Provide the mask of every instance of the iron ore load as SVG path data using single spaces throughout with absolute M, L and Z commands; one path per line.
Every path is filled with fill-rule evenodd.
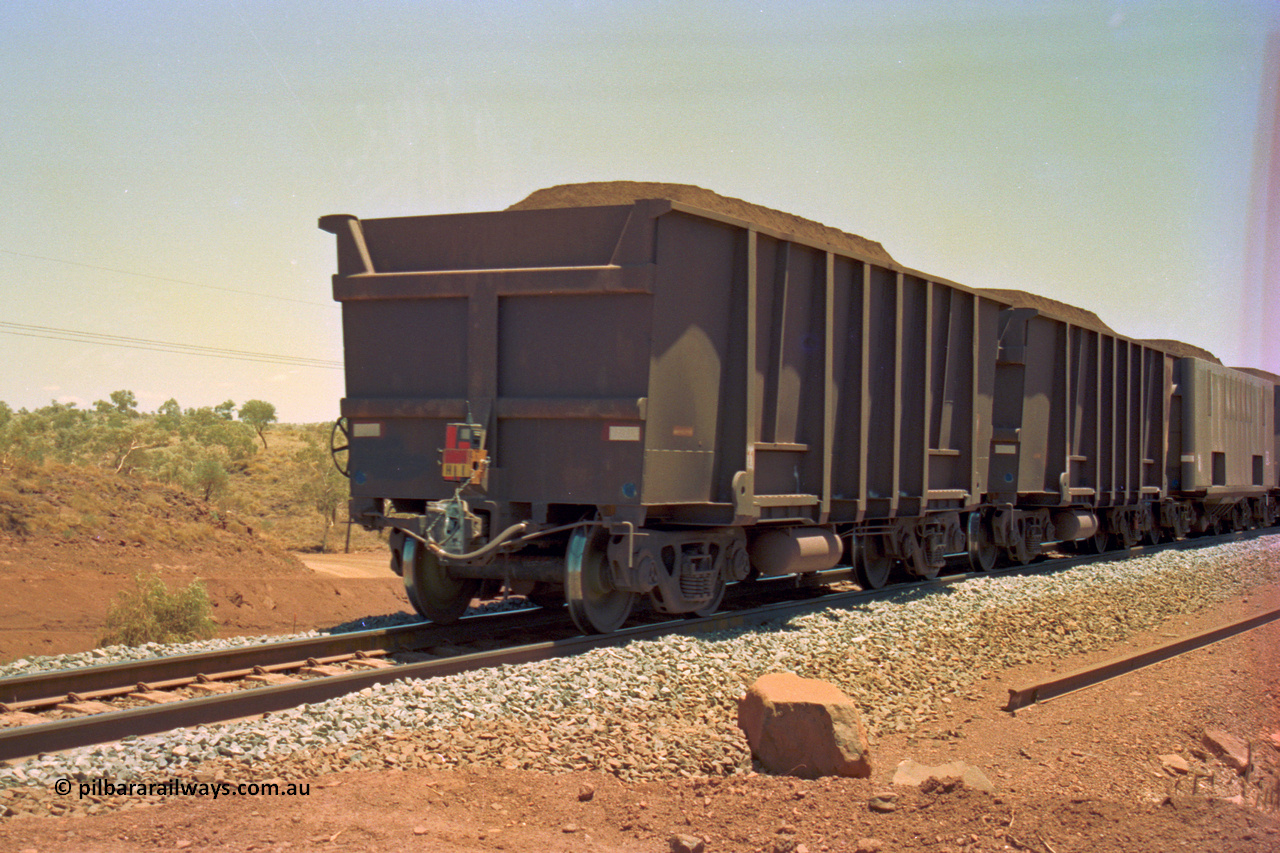
M 1033 560 L 1047 543 L 1068 542 L 1099 550 L 1211 531 L 1274 525 L 1279 491 L 1278 376 L 1224 367 L 1203 351 L 1174 342 L 1130 340 L 1079 309 L 1017 291 L 977 290 L 900 266 L 876 242 L 683 184 L 609 183 L 543 189 L 508 211 L 383 219 L 325 216 L 319 226 L 338 238 L 334 298 L 342 304 L 347 388 L 336 443 L 349 445 L 350 517 L 367 528 L 388 530 L 393 562 L 417 611 L 435 621 L 456 620 L 485 583 L 507 582 L 539 603 L 567 607 L 586 633 L 617 630 L 641 597 L 662 614 L 705 614 L 717 609 L 727 584 L 853 566 L 862 585 L 879 588 L 895 573 L 933 578 L 948 555 L 965 554 L 975 570 Z

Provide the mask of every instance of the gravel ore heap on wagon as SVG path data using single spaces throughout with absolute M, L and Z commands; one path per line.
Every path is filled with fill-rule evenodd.
M 798 237 L 806 241 L 825 244 L 869 257 L 879 262 L 893 264 L 893 260 L 880 243 L 791 214 L 719 194 L 693 185 L 655 182 L 616 181 L 567 184 L 537 190 L 507 210 L 527 210 L 553 208 L 622 205 L 645 199 L 666 199 L 735 218 Z

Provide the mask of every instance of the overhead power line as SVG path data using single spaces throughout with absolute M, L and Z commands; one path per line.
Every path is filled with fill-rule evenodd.
M 342 369 L 343 365 L 341 361 L 233 349 L 162 341 L 51 327 L 0 321 L 0 333 L 22 336 L 135 349 L 279 364 L 330 369 Z
M 31 259 L 39 260 L 124 275 L 235 294 L 322 307 L 331 307 L 334 303 L 300 299 L 259 292 L 236 289 L 121 269 L 16 251 L 0 248 L 0 253 Z

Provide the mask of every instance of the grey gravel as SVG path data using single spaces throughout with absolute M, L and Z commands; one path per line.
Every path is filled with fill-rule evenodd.
M 164 778 L 173 773 L 201 778 L 301 779 L 340 769 L 480 764 L 539 770 L 596 769 L 633 780 L 749 771 L 750 757 L 734 722 L 737 697 L 760 675 L 781 669 L 834 682 L 859 703 L 872 735 L 913 728 L 946 714 L 946 698 L 964 694 L 982 675 L 1013 666 L 1100 648 L 1179 615 L 1280 580 L 1280 534 L 1245 542 L 1072 568 L 1051 576 L 975 578 L 940 592 L 910 591 L 889 600 L 791 618 L 783 624 L 691 637 L 675 636 L 591 652 L 577 657 L 372 687 L 347 697 L 274 714 L 267 719 L 144 737 L 40 758 L 0 769 L 0 787 L 49 786 L 58 778 Z
M 0 666 L 0 678 L 46 671 L 54 671 L 175 656 L 200 652 L 227 649 L 320 636 L 328 632 L 311 631 L 287 635 L 266 635 L 254 637 L 237 637 L 177 644 L 148 643 L 138 646 L 115 645 L 77 653 L 47 656 L 30 656 Z
M 284 635 L 245 636 L 174 644 L 148 643 L 138 646 L 114 645 L 77 653 L 46 656 L 31 656 L 0 665 L 0 678 L 34 673 L 129 662 L 221 650 L 330 635 L 388 628 L 422 621 L 422 617 L 405 612 L 365 617 L 337 625 L 322 631 L 315 630 Z M 520 597 L 501 601 L 493 601 L 469 609 L 468 614 L 488 613 L 529 608 L 533 606 Z

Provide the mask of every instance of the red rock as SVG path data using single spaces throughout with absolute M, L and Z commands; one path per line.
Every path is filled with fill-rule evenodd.
M 1224 762 L 1240 773 L 1244 773 L 1251 765 L 1251 751 L 1248 743 L 1226 732 L 1219 730 L 1205 730 L 1203 739 L 1204 744 L 1216 754 L 1220 755 Z
M 682 834 L 676 834 L 669 839 L 669 846 L 672 853 L 704 853 L 707 846 L 703 838 Z
M 852 701 L 834 685 L 818 680 L 804 679 L 792 673 L 771 673 L 758 679 L 739 702 L 738 725 L 745 733 L 752 752 L 770 772 L 809 778 L 835 775 L 866 779 L 871 773 L 869 745 L 859 711 Z
M 965 787 L 990 792 L 994 792 L 994 786 L 981 770 L 962 761 L 955 761 L 935 766 L 928 766 L 920 764 L 911 759 L 905 759 L 897 766 L 891 783 L 897 786 L 918 787 L 931 779 L 942 783 L 960 781 L 964 783 Z
M 1175 754 L 1159 755 L 1161 763 L 1165 770 L 1171 773 L 1184 774 L 1190 773 L 1190 765 L 1181 755 Z

